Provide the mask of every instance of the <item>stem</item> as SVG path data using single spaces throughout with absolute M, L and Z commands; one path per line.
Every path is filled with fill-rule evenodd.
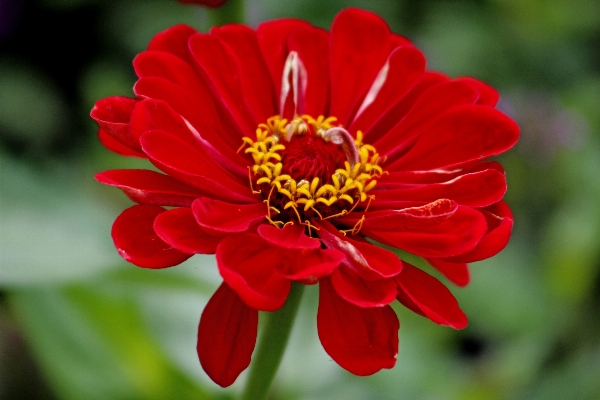
M 244 0 L 228 0 L 225 4 L 216 9 L 209 10 L 209 21 L 212 26 L 218 26 L 230 23 L 245 23 Z
M 253 358 L 246 386 L 242 395 L 242 400 L 265 400 L 276 373 L 284 353 L 295 318 L 297 313 L 304 289 L 305 284 L 293 283 L 289 294 L 285 304 L 282 308 L 275 312 L 270 313 L 267 320 L 255 355 Z

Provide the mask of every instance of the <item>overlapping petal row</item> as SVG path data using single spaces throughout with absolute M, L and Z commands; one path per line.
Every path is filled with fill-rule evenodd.
M 261 23 L 256 30 L 240 25 L 218 26 L 205 35 L 181 24 L 158 34 L 132 64 L 139 78 L 134 87 L 135 98 L 111 97 L 98 101 L 90 114 L 98 122 L 100 139 L 105 146 L 120 154 L 147 158 L 160 172 L 148 170 L 110 170 L 95 176 L 102 183 L 118 187 L 137 204 L 123 212 L 114 222 L 112 235 L 119 253 L 129 262 L 148 269 L 175 266 L 195 254 L 216 254 L 218 268 L 224 281 L 206 307 L 199 325 L 198 354 L 205 371 L 221 386 L 230 385 L 249 364 L 256 337 L 258 310 L 275 311 L 284 305 L 292 282 L 321 285 L 316 327 L 325 351 L 343 368 L 362 376 L 396 364 L 399 322 L 390 305 L 395 300 L 436 323 L 460 329 L 468 323 L 450 291 L 434 277 L 400 259 L 391 251 L 375 245 L 373 241 L 420 256 L 454 283 L 462 287 L 469 282 L 468 263 L 491 257 L 506 247 L 514 221 L 509 208 L 502 200 L 507 187 L 502 165 L 488 159 L 509 149 L 518 139 L 518 126 L 494 107 L 499 97 L 494 88 L 472 78 L 453 79 L 425 69 L 425 58 L 408 40 L 391 32 L 381 17 L 365 11 L 350 8 L 337 15 L 329 32 L 292 18 Z M 257 128 L 276 116 L 289 122 L 304 116 L 333 118 L 343 134 L 334 142 L 345 148 L 340 157 L 350 158 L 352 146 L 367 144 L 378 152 L 378 168 L 383 172 L 364 176 L 362 185 L 374 181 L 367 194 L 336 201 L 340 209 L 328 214 L 321 211 L 335 201 L 324 199 L 318 208 L 300 208 L 275 224 L 271 194 L 252 186 L 260 179 L 256 158 L 241 149 L 258 141 Z M 297 139 L 294 132 L 273 138 L 288 147 Z M 267 170 L 285 175 L 275 159 Z M 363 169 L 360 157 L 355 157 L 356 171 Z

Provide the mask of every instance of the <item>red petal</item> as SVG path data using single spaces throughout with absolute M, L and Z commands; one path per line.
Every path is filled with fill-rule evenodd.
M 232 52 L 218 37 L 208 34 L 196 34 L 191 37 L 189 42 L 191 53 L 197 64 L 197 70 L 204 79 L 211 84 L 211 88 L 215 98 L 221 101 L 244 134 L 249 136 L 254 132 L 258 123 L 250 113 L 245 103 L 242 87 L 240 68 Z
M 457 301 L 449 290 L 438 280 L 417 268 L 405 262 L 403 271 L 395 278 L 399 288 L 398 295 L 398 300 L 409 309 L 428 318 L 437 324 L 449 326 L 455 329 L 462 329 L 466 327 L 468 323 L 467 318 L 460 308 Z
M 197 349 L 199 360 L 204 370 L 213 381 L 223 387 L 230 386 L 236 380 L 240 373 L 248 367 L 256 343 L 258 320 L 258 311 L 248 307 L 224 282 L 213 295 L 207 304 L 203 312 L 199 323 Z
M 318 221 L 317 225 L 320 229 L 318 233 L 320 238 L 327 247 L 338 250 L 346 256 L 346 260 L 342 262 L 363 278 L 370 280 L 376 280 L 393 276 L 399 273 L 402 268 L 402 262 L 395 254 L 387 250 L 373 245 L 365 241 L 354 240 L 341 234 L 336 228 L 327 221 Z M 356 235 L 357 239 L 361 236 Z
M 98 100 L 91 111 L 90 115 L 96 122 L 100 128 L 110 136 L 125 146 L 139 152 L 140 148 L 139 143 L 132 138 L 129 127 L 130 118 L 134 107 L 138 100 L 120 96 L 115 96 Z
M 280 97 L 281 88 L 284 66 L 289 52 L 287 47 L 288 37 L 293 30 L 302 26 L 309 27 L 311 26 L 305 21 L 294 19 L 278 19 L 260 24 L 257 29 L 257 37 L 262 54 L 271 76 L 275 91 L 275 98 L 277 102 Z
M 143 158 L 147 158 L 145 154 L 132 149 L 130 147 L 126 146 L 111 136 L 103 130 L 99 129 L 98 133 L 98 137 L 101 143 L 108 149 L 118 154 L 125 156 L 133 156 Z
M 451 81 L 440 83 L 431 87 L 420 96 L 407 114 L 380 140 L 374 144 L 381 153 L 385 153 L 388 158 L 387 163 L 391 162 L 404 152 L 414 143 L 414 139 L 421 135 L 425 131 L 436 121 L 437 117 L 446 111 L 458 105 L 465 104 L 474 104 L 478 98 L 478 92 L 471 86 L 466 83 L 457 81 Z
M 347 302 L 337 295 L 328 279 L 320 282 L 320 290 L 317 323 L 319 337 L 325 351 L 343 368 L 356 375 L 364 376 L 373 374 L 384 368 L 392 368 L 395 364 L 398 351 L 398 337 L 399 323 L 395 313 L 390 306 L 371 308 L 361 308 Z
M 243 95 L 248 107 L 254 116 L 254 120 L 260 122 L 266 121 L 270 117 L 276 114 L 277 104 L 275 97 L 275 92 L 268 69 L 263 59 L 258 43 L 256 32 L 246 26 L 232 24 L 220 27 L 215 27 L 211 29 L 211 34 L 220 38 L 231 50 L 238 62 L 241 83 L 244 95 Z
M 267 209 L 265 204 L 261 202 L 248 204 L 233 204 L 204 197 L 196 200 L 192 206 L 193 212 L 198 223 L 210 231 L 224 232 L 229 233 L 238 233 L 247 231 L 252 227 L 265 220 Z
M 190 206 L 194 199 L 201 196 L 201 192 L 170 177 L 150 170 L 110 170 L 95 175 L 95 178 L 101 183 L 119 188 L 132 200 L 140 204 L 153 204 L 167 206 Z
M 358 115 L 350 127 L 350 131 L 354 132 L 360 130 L 363 132 L 369 131 L 375 123 L 406 95 L 423 76 L 425 68 L 425 58 L 419 50 L 413 47 L 401 47 L 393 51 L 390 55 L 384 68 L 380 71 L 378 76 L 359 110 Z
M 468 253 L 455 257 L 450 258 L 446 261 L 455 262 L 473 262 L 489 258 L 498 253 L 507 245 L 510 238 L 514 221 L 511 210 L 505 202 L 501 201 L 481 211 L 486 219 L 488 229 L 485 235 L 473 250 Z
M 444 182 L 420 185 L 414 185 L 404 188 L 384 188 L 371 192 L 375 194 L 377 202 L 394 201 L 420 201 L 429 202 L 439 199 L 450 199 L 461 205 L 476 207 L 484 207 L 497 202 L 502 199 L 506 191 L 506 180 L 504 174 L 494 169 L 489 169 L 465 174 Z
M 476 104 L 486 105 L 492 107 L 496 106 L 500 97 L 498 92 L 492 87 L 485 83 L 473 78 L 469 77 L 462 77 L 457 79 L 457 81 L 465 82 L 472 86 L 476 88 L 479 93 L 479 98 Z
M 305 225 L 291 224 L 287 225 L 282 228 L 278 228 L 272 225 L 265 225 L 267 224 L 259 226 L 258 231 L 259 235 L 272 244 L 284 249 L 309 250 L 319 249 L 321 246 L 321 242 L 317 239 L 311 238 L 305 235 Z
M 374 230 L 380 232 L 395 232 L 428 229 L 435 226 L 449 219 L 455 213 L 459 206 L 454 201 L 446 199 L 440 199 L 423 206 L 418 207 L 406 208 L 398 210 L 385 210 L 362 213 L 352 213 L 347 216 L 338 219 L 338 222 L 351 226 L 357 223 L 362 215 L 365 217 L 361 228 L 369 231 Z
M 409 152 L 387 167 L 391 170 L 426 170 L 459 165 L 478 160 L 502 153 L 512 147 L 517 141 L 519 134 L 519 129 L 515 122 L 499 111 L 486 106 L 476 105 L 465 105 L 455 107 L 442 115 L 431 125 Z
M 151 205 L 136 205 L 125 210 L 117 217 L 113 224 L 111 233 L 115 246 L 122 257 L 126 260 L 138 266 L 146 268 L 164 268 L 179 264 L 189 258 L 192 255 L 183 253 L 167 244 L 157 236 L 153 228 L 153 224 L 156 217 L 160 214 L 166 211 L 162 207 Z
M 135 140 L 139 141 L 139 137 L 148 130 L 160 130 L 168 132 L 178 137 L 186 142 L 193 147 L 200 147 L 207 152 L 225 168 L 238 176 L 247 176 L 247 161 L 232 149 L 209 129 L 205 129 L 202 134 L 187 122 L 181 115 L 176 112 L 165 102 L 161 100 L 147 99 L 139 102 L 135 107 L 132 113 L 130 125 L 131 133 Z
M 467 263 L 456 263 L 445 261 L 441 259 L 431 258 L 426 258 L 427 262 L 440 272 L 449 280 L 453 283 L 461 287 L 467 286 L 470 281 L 470 275 Z
M 338 14 L 332 24 L 330 36 L 331 96 L 331 106 L 330 115 L 336 116 L 342 125 L 350 125 L 352 114 L 356 112 L 359 106 L 385 62 L 391 50 L 391 34 L 385 21 L 375 14 L 364 10 L 350 8 L 343 11 Z
M 180 251 L 188 253 L 209 254 L 214 254 L 219 243 L 222 238 L 211 235 L 199 227 L 190 209 L 188 208 L 176 208 L 165 212 L 159 215 L 154 222 L 154 229 L 158 236 L 167 243 Z
M 303 26 L 294 30 L 290 35 L 288 39 L 288 49 L 297 53 L 306 70 L 307 76 L 307 85 L 304 104 L 305 108 L 299 113 L 315 116 L 324 115 L 328 103 L 329 91 L 329 64 L 327 56 L 329 53 L 329 34 L 322 29 L 308 26 Z
M 366 280 L 348 268 L 341 267 L 334 271 L 331 277 L 331 281 L 336 292 L 345 300 L 359 307 L 378 307 L 390 304 L 396 298 L 397 292 L 397 286 L 393 278 L 374 280 Z
M 451 79 L 440 73 L 430 71 L 426 71 L 422 79 L 411 89 L 407 95 L 378 120 L 376 124 L 368 131 L 364 132 L 366 141 L 372 144 L 377 142 L 382 137 L 388 134 L 391 129 L 401 121 L 404 117 L 412 108 L 423 93 L 430 88 L 442 82 L 446 82 Z
M 234 202 L 241 202 L 246 203 L 255 201 L 250 189 L 232 177 L 205 152 L 198 148 L 193 148 L 181 139 L 164 131 L 147 131 L 140 139 L 144 151 L 155 165 L 166 173 L 200 189 L 205 193 L 213 197 Z
M 362 233 L 384 244 L 398 248 L 423 257 L 431 257 L 435 258 L 456 256 L 471 250 L 475 247 L 485 233 L 486 229 L 485 219 L 480 212 L 464 206 L 459 206 L 455 213 L 448 219 L 436 225 L 426 228 L 401 231 L 387 231 L 383 232 L 368 230 L 363 223 Z
M 156 50 L 166 52 L 177 56 L 188 62 L 191 62 L 191 57 L 188 44 L 189 37 L 198 32 L 193 28 L 186 25 L 180 24 L 167 29 L 154 36 L 148 46 L 148 50 Z
M 275 274 L 275 267 L 281 262 L 276 250 L 265 241 L 257 235 L 248 233 L 228 236 L 219 244 L 216 254 L 217 262 L 221 275 L 227 283 L 240 297 L 248 306 L 265 311 L 274 311 L 282 307 L 290 290 L 291 282 Z
M 147 98 L 164 101 L 178 114 L 191 124 L 204 138 L 217 147 L 217 144 L 224 143 L 235 151 L 240 146 L 242 135 L 238 129 L 224 129 L 226 125 L 218 112 L 214 101 L 211 94 L 208 92 L 192 95 L 186 90 L 180 86 L 164 78 L 158 77 L 149 77 L 139 79 L 134 86 L 134 93 L 141 98 Z

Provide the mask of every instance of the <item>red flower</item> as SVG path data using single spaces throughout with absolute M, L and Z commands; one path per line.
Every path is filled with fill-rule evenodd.
M 194 4 L 203 5 L 212 8 L 217 8 L 223 5 L 228 0 L 178 0 L 179 2 L 187 4 Z
M 133 63 L 139 79 L 133 88 L 137 98 L 112 97 L 98 101 L 91 114 L 100 127 L 99 136 L 106 147 L 121 154 L 145 157 L 164 174 L 148 170 L 110 170 L 95 176 L 100 182 L 117 187 L 138 204 L 124 211 L 115 221 L 111 235 L 121 256 L 140 267 L 161 268 L 176 265 L 196 253 L 215 254 L 224 282 L 205 307 L 199 326 L 198 352 L 203 368 L 220 386 L 230 385 L 249 364 L 257 333 L 257 311 L 275 311 L 285 303 L 292 281 L 321 285 L 317 324 L 323 348 L 340 366 L 357 375 L 368 375 L 394 366 L 398 350 L 398 319 L 389 304 L 394 300 L 439 324 L 461 329 L 468 321 L 449 290 L 435 278 L 400 259 L 391 251 L 372 244 L 372 240 L 418 255 L 459 286 L 469 283 L 467 264 L 496 254 L 507 244 L 514 220 L 502 198 L 506 190 L 505 174 L 499 163 L 484 160 L 507 150 L 518 140 L 517 124 L 494 108 L 499 96 L 490 86 L 471 78 L 451 79 L 439 73 L 425 71 L 425 58 L 409 41 L 390 32 L 384 21 L 370 12 L 349 8 L 337 16 L 329 33 L 300 20 L 286 19 L 263 23 L 255 31 L 243 25 L 218 26 L 205 35 L 180 24 L 157 35 Z

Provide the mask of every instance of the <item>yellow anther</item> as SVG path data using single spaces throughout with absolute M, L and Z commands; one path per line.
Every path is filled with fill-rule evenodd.
M 264 164 L 260 166 L 261 169 L 264 173 L 269 179 L 269 182 L 272 177 L 272 173 L 270 168 L 266 165 L 264 165 Z
M 276 161 L 281 161 L 281 157 L 280 155 L 276 153 L 268 152 L 265 157 L 265 160 L 268 160 L 272 158 L 278 160 Z
M 372 180 L 364 187 L 363 191 L 366 192 L 370 191 L 372 189 L 376 186 L 377 182 L 376 180 Z
M 308 199 L 304 207 L 304 211 L 306 212 L 307 211 L 315 204 L 315 200 L 312 199 Z
M 287 209 L 291 207 L 295 207 L 296 205 L 296 203 L 294 201 L 290 201 L 285 204 L 284 209 Z
M 261 184 L 265 183 L 269 184 L 271 182 L 269 178 L 265 177 L 263 177 L 257 180 L 257 185 L 261 185 Z
M 293 197 L 291 193 L 287 190 L 283 188 L 278 188 L 278 192 L 286 196 L 287 197 L 291 200 L 293 199 Z
M 278 175 L 275 179 L 275 180 L 280 181 L 287 181 L 292 179 L 290 175 L 285 174 L 283 175 Z
M 319 184 L 319 179 L 318 177 L 314 177 L 310 185 L 310 191 L 313 195 L 314 194 Z
M 271 152 L 275 152 L 277 151 L 284 150 L 285 148 L 285 146 L 281 144 L 274 144 L 270 149 Z
M 317 198 L 322 196 L 326 192 L 332 195 L 336 193 L 337 193 L 337 189 L 333 186 L 329 184 L 325 184 L 327 185 L 324 185 L 318 189 L 315 195 Z
M 312 198 L 312 195 L 307 188 L 303 186 L 298 188 L 297 187 L 296 194 L 303 195 L 307 198 Z
M 322 197 L 317 199 L 316 202 L 318 203 L 320 202 L 328 206 L 330 206 L 334 203 L 338 201 L 338 197 L 334 196 L 330 197 L 332 198 L 327 199 Z
M 278 163 L 274 166 L 273 171 L 273 175 L 277 177 L 279 177 L 280 174 L 283 166 L 281 163 Z
M 346 194 L 342 194 L 339 198 L 341 200 L 346 200 L 348 203 L 353 204 L 354 202 L 354 201 L 350 196 Z

